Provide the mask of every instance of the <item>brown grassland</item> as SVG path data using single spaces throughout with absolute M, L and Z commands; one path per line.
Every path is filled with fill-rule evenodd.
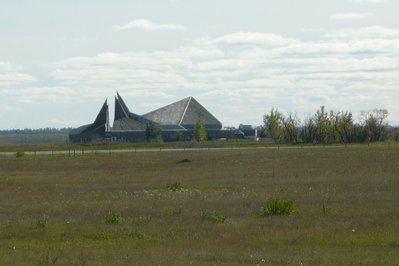
M 67 155 L 43 156 L 0 157 L 0 265 L 248 265 L 399 265 L 399 145 L 369 147 L 365 146 L 351 147 L 258 148 L 170 152 L 150 152 L 115 154 L 88 154 L 72 157 Z M 296 209 L 291 215 L 264 216 L 262 212 L 265 201 L 273 197 L 295 199 Z

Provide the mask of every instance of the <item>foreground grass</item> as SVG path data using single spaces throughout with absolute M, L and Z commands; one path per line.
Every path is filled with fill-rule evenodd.
M 149 265 L 157 264 L 166 265 L 212 265 L 216 264 L 235 265 L 301 265 L 358 265 L 399 265 L 399 146 L 378 147 L 295 149 L 260 149 L 117 154 L 93 154 L 75 157 L 59 156 L 44 156 L 0 159 L 0 265 L 38 264 L 77 265 Z M 296 211 L 288 216 L 262 216 L 264 202 L 270 198 L 295 198 Z M 178 184 L 180 189 L 170 189 L 170 184 Z

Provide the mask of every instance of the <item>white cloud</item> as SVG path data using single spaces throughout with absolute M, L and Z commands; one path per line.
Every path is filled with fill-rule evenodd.
M 17 107 L 5 104 L 0 104 L 0 111 L 9 112 L 17 112 L 22 110 L 21 108 L 17 108 Z
M 0 74 L 0 84 L 13 84 L 20 83 L 33 82 L 37 80 L 36 78 L 32 76 L 27 74 L 17 73 L 7 73 L 5 74 Z
M 116 25 L 112 27 L 112 29 L 118 31 L 122 30 L 135 29 L 153 31 L 162 30 L 183 31 L 187 30 L 188 29 L 184 26 L 179 24 L 157 24 L 145 19 L 137 19 L 123 25 Z
M 329 19 L 333 21 L 344 20 L 356 20 L 369 19 L 375 17 L 375 14 L 371 13 L 338 13 L 331 15 Z
M 217 38 L 211 41 L 212 43 L 219 44 L 239 45 L 248 44 L 256 45 L 277 46 L 282 46 L 292 44 L 296 42 L 294 39 L 286 38 L 276 34 L 271 33 L 249 32 L 237 32 L 235 33 L 227 34 Z
M 98 37 L 86 36 L 70 37 L 62 36 L 64 37 L 59 38 L 60 41 L 64 41 L 81 42 L 91 42 L 98 41 L 99 39 Z
M 330 38 L 339 39 L 374 39 L 378 38 L 387 39 L 399 39 L 399 29 L 388 28 L 380 26 L 373 26 L 369 27 L 354 29 L 341 29 L 332 31 L 327 33 L 326 37 Z
M 389 0 L 349 0 L 349 2 L 356 3 L 369 3 L 380 4 L 384 4 L 389 2 Z
M 24 84 L 36 82 L 37 78 L 29 74 L 23 73 L 23 69 L 20 67 L 11 64 L 7 62 L 1 62 L 0 60 L 0 90 L 2 86 L 3 87 L 8 88 L 6 87 L 12 86 L 11 87 Z

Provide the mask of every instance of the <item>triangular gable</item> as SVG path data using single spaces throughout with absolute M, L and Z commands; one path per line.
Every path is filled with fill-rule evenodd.
M 192 97 L 190 97 L 190 100 L 185 111 L 181 120 L 180 125 L 188 129 L 192 129 L 198 121 L 200 119 L 206 128 L 219 129 L 223 128 L 222 127 L 222 123 L 218 120 L 206 109 L 196 100 Z
M 161 125 L 179 125 L 181 121 L 185 111 L 190 99 L 190 97 L 184 99 L 168 105 L 166 106 L 151 112 L 144 115 L 142 116 L 153 121 Z
M 213 129 L 221 129 L 223 124 L 218 120 L 196 100 L 192 97 L 189 97 L 171 104 L 144 115 L 143 116 L 161 125 L 174 125 L 182 127 L 186 129 L 192 129 L 195 125 L 200 117 L 202 121 L 206 128 Z

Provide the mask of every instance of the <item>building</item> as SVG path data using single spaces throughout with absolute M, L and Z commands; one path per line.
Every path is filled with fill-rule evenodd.
M 108 139 L 114 141 L 142 141 L 146 139 L 146 130 L 149 125 L 157 127 L 161 130 L 162 139 L 166 141 L 191 140 L 194 128 L 199 120 L 204 125 L 209 139 L 232 138 L 237 138 L 236 130 L 222 130 L 222 123 L 195 99 L 191 96 L 143 115 L 139 115 L 131 112 L 118 92 L 115 98 L 115 114 L 112 129 L 109 124 L 108 105 L 106 100 L 95 120 L 92 124 L 82 126 L 70 132 L 69 137 L 72 142 L 86 143 L 98 139 Z

